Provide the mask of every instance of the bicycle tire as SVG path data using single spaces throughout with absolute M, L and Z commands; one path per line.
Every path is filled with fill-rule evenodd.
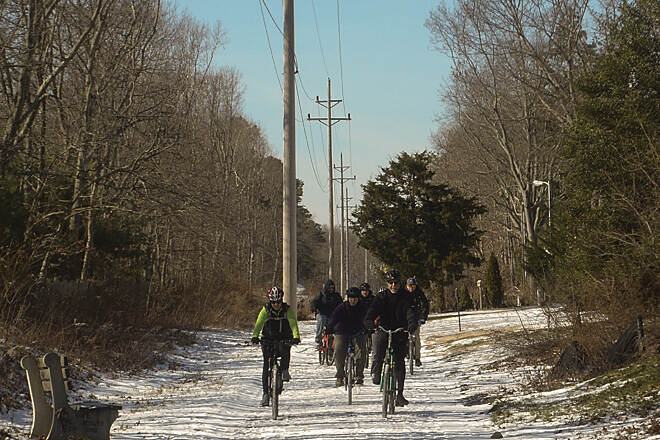
M 326 365 L 330 366 L 334 364 L 335 360 L 334 343 L 334 339 L 331 334 L 328 338 L 328 342 L 326 356 Z
M 354 363 L 354 355 L 350 355 L 348 361 L 347 372 L 346 379 L 348 395 L 348 404 L 351 405 L 352 403 L 352 396 L 354 377 L 354 372 L 355 368 Z
M 275 362 L 271 371 L 271 396 L 272 418 L 273 420 L 277 420 L 279 407 L 279 397 L 278 386 L 279 366 Z
M 389 407 L 389 391 L 390 383 L 389 376 L 391 373 L 389 365 L 385 364 L 383 367 L 382 384 L 382 392 L 383 396 L 382 409 L 382 414 L 383 418 L 387 418 Z
M 322 346 L 321 348 L 318 349 L 319 361 L 319 365 L 323 366 L 325 362 L 325 351 Z
M 365 369 L 370 367 L 369 366 L 369 361 L 371 352 L 372 344 L 371 339 L 371 335 L 367 333 L 366 337 L 365 352 L 363 355 L 365 359 L 364 360 Z
M 409 340 L 409 372 L 411 376 L 414 374 L 414 370 L 415 350 L 415 343 L 414 338 L 411 337 Z

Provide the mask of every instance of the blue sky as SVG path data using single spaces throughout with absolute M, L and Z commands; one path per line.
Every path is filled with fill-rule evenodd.
M 344 162 L 353 167 L 346 172 L 358 179 L 348 187 L 353 204 L 360 199 L 360 185 L 375 177 L 386 164 L 401 151 L 415 152 L 430 147 L 430 136 L 436 126 L 435 117 L 441 113 L 440 90 L 446 83 L 450 67 L 448 58 L 431 48 L 429 34 L 424 24 L 429 12 L 439 4 L 439 0 L 339 0 L 340 20 L 338 27 L 337 0 L 297 0 L 295 4 L 295 38 L 296 52 L 302 85 L 312 99 L 327 97 L 327 77 L 331 77 L 333 99 L 344 99 L 344 104 L 333 108 L 333 117 L 351 113 L 352 122 L 338 122 L 333 128 L 333 161 L 338 167 L 340 152 L 344 157 Z M 247 116 L 262 127 L 276 156 L 282 158 L 282 128 L 283 108 L 281 91 L 277 79 L 282 71 L 282 37 L 264 7 L 264 14 L 278 73 L 273 65 L 260 10 L 260 0 L 172 0 L 179 9 L 210 25 L 219 21 L 226 34 L 226 42 L 216 55 L 216 66 L 234 66 L 241 74 L 245 90 L 244 109 Z M 325 125 L 304 121 L 310 151 L 309 153 L 302 122 L 297 123 L 296 134 L 297 177 L 305 182 L 304 202 L 319 223 L 327 223 L 327 142 Z M 311 100 L 298 86 L 303 115 L 324 116 L 326 111 Z M 278 25 L 282 29 L 282 0 L 264 0 Z M 314 174 L 312 162 L 319 174 L 320 186 Z M 339 34 L 341 38 L 341 70 L 339 51 Z M 336 184 L 335 197 L 340 192 Z

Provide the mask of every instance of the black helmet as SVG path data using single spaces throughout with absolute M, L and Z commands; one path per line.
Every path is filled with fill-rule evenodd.
M 406 284 L 409 285 L 416 285 L 418 284 L 415 276 L 408 278 Z
M 268 290 L 267 295 L 270 302 L 282 302 L 284 297 L 284 292 L 280 287 L 274 286 Z
M 371 289 L 370 285 L 366 282 L 365 282 L 360 285 L 360 290 L 363 291 L 371 291 Z
M 353 297 L 359 298 L 361 296 L 361 292 L 359 288 L 355 287 L 351 287 L 346 290 L 346 295 L 348 298 Z
M 401 276 L 399 271 L 395 269 L 394 269 L 387 271 L 384 276 L 385 280 L 388 282 L 395 282 L 399 283 L 400 281 Z

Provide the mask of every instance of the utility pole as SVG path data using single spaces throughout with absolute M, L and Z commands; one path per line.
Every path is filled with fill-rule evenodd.
M 346 188 L 345 205 L 346 211 L 345 222 L 346 220 L 345 237 L 346 235 L 345 241 L 346 263 L 346 288 L 350 287 L 350 253 L 349 230 L 349 210 L 358 206 L 354 205 L 350 205 L 348 204 L 351 199 L 348 195 L 348 188 Z M 355 179 L 355 176 L 352 178 Z
M 342 202 L 340 206 L 341 211 L 340 248 L 340 284 L 341 294 L 343 295 L 347 286 L 345 280 L 347 281 L 346 260 L 345 258 L 347 242 L 345 232 L 347 225 L 345 227 L 345 222 L 346 218 L 345 213 L 344 190 L 344 182 L 357 179 L 356 177 L 346 178 L 344 176 L 344 171 L 350 168 L 349 166 L 344 166 L 343 161 L 343 153 L 340 156 L 340 167 L 334 167 L 334 169 L 340 172 L 340 177 L 333 180 L 340 181 L 340 193 Z
M 317 95 L 316 99 L 316 103 L 324 106 L 327 110 L 327 118 L 312 118 L 308 112 L 308 121 L 318 121 L 327 126 L 328 130 L 328 164 L 329 202 L 328 206 L 329 210 L 329 234 L 328 238 L 329 244 L 329 254 L 328 263 L 329 261 L 328 275 L 329 279 L 333 279 L 334 255 L 334 205 L 333 176 L 332 136 L 332 126 L 336 123 L 343 120 L 351 120 L 350 113 L 345 117 L 332 117 L 332 108 L 343 100 L 331 100 L 331 81 L 328 77 L 327 100 L 322 102 Z
M 364 282 L 368 283 L 368 250 L 366 249 L 364 249 Z
M 297 260 L 296 237 L 296 173 L 295 150 L 295 79 L 294 58 L 295 54 L 294 41 L 294 0 L 284 0 L 283 6 L 284 26 L 284 83 L 283 92 L 284 106 L 283 129 L 284 156 L 283 161 L 283 287 L 285 294 L 285 300 L 293 310 L 297 310 Z

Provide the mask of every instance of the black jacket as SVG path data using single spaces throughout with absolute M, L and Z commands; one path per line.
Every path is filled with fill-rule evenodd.
M 364 331 L 364 318 L 366 314 L 366 309 L 362 303 L 358 302 L 355 306 L 351 306 L 349 302 L 346 301 L 337 306 L 330 317 L 328 326 L 332 329 L 335 334 L 344 335 L 353 335 Z
M 323 290 L 312 300 L 311 305 L 312 311 L 325 316 L 330 316 L 334 310 L 342 301 L 340 294 L 335 291 L 331 292 L 329 290 L 329 285 L 334 285 L 330 279 L 324 283 Z
M 360 296 L 360 302 L 364 304 L 365 307 L 365 311 L 369 309 L 372 303 L 375 298 L 375 295 L 370 290 L 369 293 L 366 297 L 362 296 Z
M 413 304 L 416 308 L 418 312 L 420 321 L 421 320 L 427 321 L 429 312 L 429 302 L 423 290 L 418 286 L 417 286 L 415 291 L 411 293 L 409 291 L 408 294 L 412 296 L 413 300 Z
M 400 288 L 396 293 L 392 293 L 388 290 L 377 294 L 366 314 L 365 321 L 365 327 L 369 330 L 374 329 L 374 319 L 380 316 L 379 325 L 388 330 L 394 330 L 398 328 L 406 328 L 410 333 L 416 330 L 418 323 L 418 313 L 413 304 L 411 295 L 404 288 Z

